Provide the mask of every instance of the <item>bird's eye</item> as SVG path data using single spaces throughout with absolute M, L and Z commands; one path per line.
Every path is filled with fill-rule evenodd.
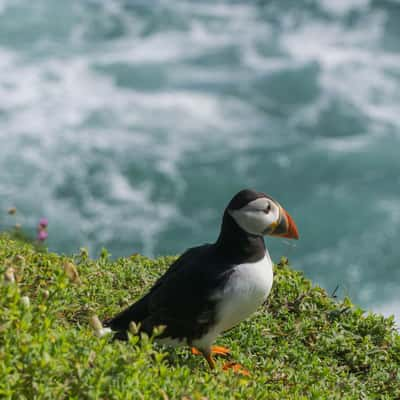
M 267 214 L 270 212 L 271 208 L 271 206 L 269 202 L 267 206 L 265 210 L 264 208 L 264 213 Z

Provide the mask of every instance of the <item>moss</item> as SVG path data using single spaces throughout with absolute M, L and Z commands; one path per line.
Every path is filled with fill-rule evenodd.
M 329 297 L 323 289 L 314 286 L 300 273 L 292 270 L 285 259 L 275 266 L 275 280 L 272 293 L 266 304 L 250 319 L 220 338 L 218 343 L 232 349 L 232 356 L 251 372 L 250 377 L 222 371 L 223 360 L 219 359 L 217 371 L 209 371 L 203 359 L 192 355 L 187 349 L 174 350 L 157 346 L 151 338 L 131 336 L 129 343 L 110 343 L 110 337 L 97 338 L 87 321 L 93 313 L 105 319 L 142 295 L 175 258 L 167 257 L 151 260 L 138 255 L 111 261 L 105 249 L 98 260 L 90 259 L 84 249 L 79 255 L 68 257 L 39 251 L 30 245 L 2 235 L 0 243 L 0 398 L 11 399 L 182 399 L 289 399 L 400 399 L 400 337 L 395 328 L 393 319 L 363 312 L 347 299 L 339 302 Z M 79 275 L 78 281 L 68 269 L 66 262 L 75 265 Z M 14 274 L 15 282 L 10 282 L 10 274 Z

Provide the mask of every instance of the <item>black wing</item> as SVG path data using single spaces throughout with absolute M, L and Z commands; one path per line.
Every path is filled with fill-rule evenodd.
M 143 298 L 106 323 L 106 325 L 117 331 L 127 331 L 130 321 L 140 322 L 143 330 L 150 334 L 154 327 L 160 325 L 167 325 L 163 335 L 165 337 L 193 339 L 202 335 L 215 320 L 215 301 L 211 298 L 213 293 L 226 282 L 232 269 L 231 265 L 225 265 L 216 253 L 213 245 L 205 245 L 187 250 L 167 271 Z
M 173 263 L 169 267 L 167 271 L 157 280 L 147 294 L 111 319 L 103 321 L 104 326 L 109 327 L 115 331 L 124 331 L 128 330 L 130 322 L 141 323 L 149 316 L 149 300 L 152 294 L 162 283 L 169 276 L 186 264 L 186 259 L 190 259 L 194 257 L 199 248 L 190 248 Z

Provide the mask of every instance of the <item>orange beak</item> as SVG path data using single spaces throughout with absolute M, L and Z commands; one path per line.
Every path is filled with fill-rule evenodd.
M 297 227 L 293 219 L 288 212 L 281 207 L 280 210 L 280 216 L 279 221 L 272 231 L 268 235 L 287 238 L 299 240 L 299 236 L 298 232 Z

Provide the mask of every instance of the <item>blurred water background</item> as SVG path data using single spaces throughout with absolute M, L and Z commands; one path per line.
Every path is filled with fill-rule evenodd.
M 105 246 L 115 257 L 140 252 L 150 256 L 179 253 L 190 246 L 216 239 L 222 212 L 233 193 L 246 186 L 268 193 L 280 201 L 296 220 L 302 239 L 296 243 L 267 238 L 267 244 L 274 260 L 286 254 L 293 265 L 331 292 L 339 284 L 339 296 L 347 295 L 367 309 L 400 315 L 400 2 L 385 0 L 233 1 L 69 0 L 0 0 L 0 189 L 1 227 L 11 224 L 6 208 L 16 205 L 19 221 L 33 235 L 39 216 L 49 217 L 49 249 L 67 254 L 87 245 L 93 257 Z

